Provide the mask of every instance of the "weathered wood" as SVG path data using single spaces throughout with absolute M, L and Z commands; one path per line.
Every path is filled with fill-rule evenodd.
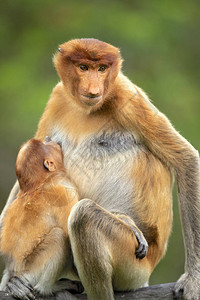
M 123 292 L 115 293 L 115 300 L 138 300 L 136 299 L 145 300 L 149 299 L 162 300 L 173 300 L 173 290 L 175 283 L 168 283 L 164 284 L 161 284 L 139 289 L 135 291 L 131 292 Z M 53 296 L 43 297 L 37 299 L 52 300 L 75 300 L 79 299 L 83 300 L 87 300 L 87 296 L 83 294 L 79 295 L 72 295 L 70 294 L 66 291 L 62 292 L 60 292 Z M 16 300 L 12 296 L 4 292 L 0 292 L 0 300 Z

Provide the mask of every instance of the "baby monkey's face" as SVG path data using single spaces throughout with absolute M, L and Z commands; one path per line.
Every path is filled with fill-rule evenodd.
M 52 140 L 47 136 L 45 139 L 44 143 L 43 141 L 44 148 L 47 153 L 51 153 L 53 156 L 54 154 L 60 156 L 61 160 L 63 160 L 63 156 L 62 152 L 61 145 Z
M 61 146 L 54 141 L 53 141 L 48 137 L 47 136 L 44 142 L 43 141 L 43 146 L 45 153 L 44 158 L 44 162 L 45 160 L 54 161 L 57 166 L 63 165 L 63 155 L 62 151 Z

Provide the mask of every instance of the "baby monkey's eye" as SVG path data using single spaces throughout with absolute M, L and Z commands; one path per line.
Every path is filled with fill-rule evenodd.
M 98 69 L 99 72 L 105 72 L 107 68 L 107 66 L 103 65 L 101 65 Z
M 87 65 L 79 65 L 79 69 L 82 71 L 87 71 L 89 69 Z

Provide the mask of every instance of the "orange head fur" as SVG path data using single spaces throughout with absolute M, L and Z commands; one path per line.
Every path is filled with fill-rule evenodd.
M 18 154 L 16 162 L 16 173 L 20 186 L 21 190 L 24 191 L 30 190 L 34 188 L 45 180 L 51 175 L 52 171 L 60 171 L 64 168 L 63 163 L 63 158 L 61 149 L 59 145 L 52 141 L 43 143 L 40 141 L 35 139 L 31 139 L 26 143 L 22 146 Z
M 75 39 L 60 45 L 58 53 L 54 57 L 54 63 L 58 73 L 65 87 L 66 92 L 70 91 L 70 95 L 81 107 L 92 107 L 94 111 L 101 107 L 104 102 L 108 99 L 112 92 L 111 88 L 114 86 L 110 83 L 114 82 L 120 70 L 122 62 L 119 49 L 107 43 L 94 39 Z

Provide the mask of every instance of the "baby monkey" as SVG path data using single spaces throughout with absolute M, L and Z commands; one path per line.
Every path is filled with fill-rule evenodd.
M 30 140 L 22 146 L 17 157 L 16 164 L 16 172 L 20 187 L 20 190 L 15 201 L 11 204 L 6 213 L 3 221 L 1 233 L 0 248 L 1 253 L 6 259 L 6 269 L 3 276 L 0 289 L 12 293 L 15 297 L 22 298 L 34 298 L 35 291 L 41 294 L 46 295 L 64 289 L 73 290 L 78 293 L 83 291 L 81 283 L 60 279 L 65 277 L 78 279 L 73 262 L 69 239 L 67 222 L 72 206 L 79 201 L 78 194 L 75 187 L 68 178 L 63 163 L 63 157 L 61 147 L 47 137 L 44 143 L 35 139 Z M 20 290 L 20 284 L 24 287 Z

